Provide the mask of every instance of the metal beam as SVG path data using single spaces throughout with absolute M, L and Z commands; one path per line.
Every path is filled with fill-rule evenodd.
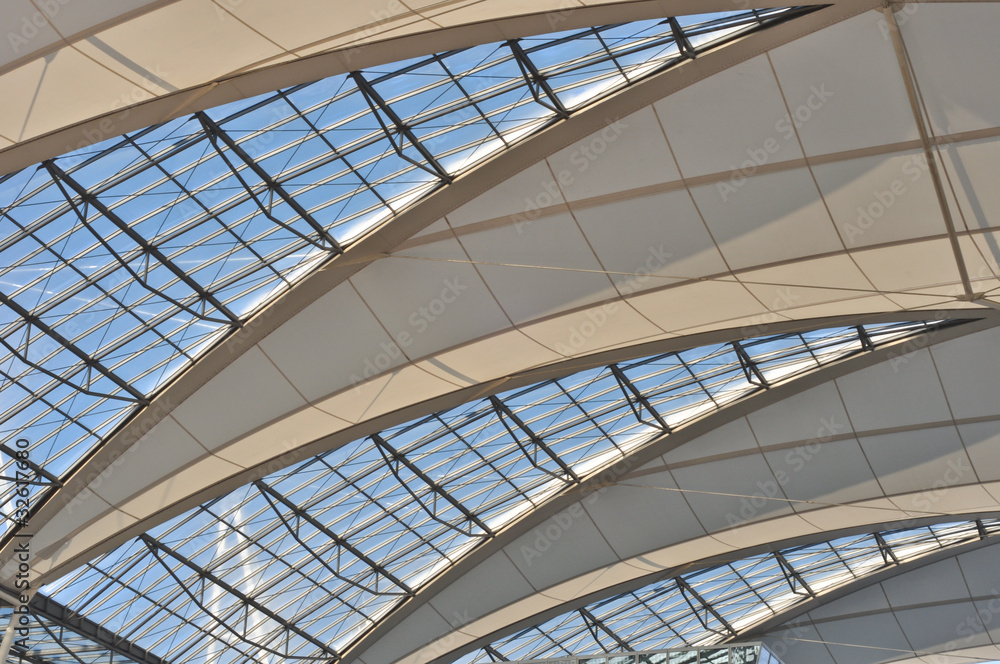
M 385 596 L 411 596 L 409 592 L 383 592 L 378 589 L 379 574 L 383 570 L 369 568 L 369 572 L 375 577 L 375 587 L 372 588 L 341 574 L 339 570 L 340 566 L 341 552 L 338 548 L 336 555 L 336 568 L 332 565 L 322 556 L 300 537 L 297 527 L 293 528 L 284 514 L 280 511 L 275 503 L 274 499 L 265 492 L 261 491 L 269 506 L 289 533 L 300 547 L 308 553 L 333 576 L 346 584 L 370 594 Z M 295 518 L 301 518 L 298 512 L 294 514 Z
M 580 478 L 567 463 L 546 445 L 543 439 L 538 436 L 501 400 L 495 396 L 490 396 L 489 399 L 501 423 L 506 429 L 518 446 L 535 467 L 557 478 L 561 479 L 558 474 L 549 471 L 538 464 L 537 459 L 537 453 L 532 455 L 522 443 L 517 435 L 506 422 L 504 416 L 510 419 L 529 439 L 536 447 L 542 449 L 550 459 L 554 461 L 574 483 L 580 483 Z
M 603 646 L 597 633 L 598 628 L 615 641 L 615 642 L 623 651 L 628 652 L 632 651 L 632 647 L 602 621 L 592 614 L 586 607 L 579 609 L 579 613 L 583 619 L 588 629 L 595 640 L 603 649 Z
M 725 629 L 730 637 L 737 637 L 738 633 L 732 625 L 682 577 L 679 576 L 674 579 L 678 589 L 691 609 L 695 616 L 706 630 L 725 636 L 709 625 L 707 619 L 703 618 L 699 610 L 691 600 L 693 598 L 706 613 L 710 613 Z
M 449 185 L 455 179 L 437 160 L 435 156 L 420 141 L 413 132 L 411 127 L 404 122 L 395 111 L 382 97 L 368 80 L 358 71 L 352 71 L 350 75 L 358 87 L 397 154 L 402 158 L 414 165 L 430 173 Z M 394 127 L 396 133 L 408 140 L 411 144 L 427 162 L 427 166 L 413 159 L 404 153 L 402 141 L 397 144 L 393 139 L 393 132 L 382 119 L 380 112 L 385 114 Z
M 739 341 L 735 341 L 731 343 L 737 355 L 744 373 L 749 383 L 758 385 L 765 388 L 769 388 L 770 386 L 767 380 L 762 373 L 756 363 L 750 356 Z
M 796 603 L 783 609 L 770 618 L 739 634 L 738 640 L 755 640 L 766 634 L 792 622 L 818 608 L 848 596 L 859 590 L 871 587 L 914 570 L 923 568 L 943 560 L 954 559 L 964 554 L 987 547 L 996 546 L 996 535 L 991 535 L 984 539 L 976 539 L 960 544 L 949 545 L 934 551 L 903 561 L 898 565 L 889 565 L 870 574 L 856 578 L 838 587 L 825 589 L 823 593 Z M 939 517 L 938 523 L 946 523 L 949 517 Z
M 5 453 L 13 459 L 23 463 L 35 472 L 36 476 L 44 478 L 48 482 L 28 481 L 27 483 L 37 484 L 41 486 L 54 486 L 60 489 L 63 485 L 59 478 L 34 462 L 26 455 L 22 456 L 5 444 L 0 442 L 0 451 Z M 5 480 L 15 482 L 27 482 L 19 478 L 8 478 L 0 477 L 0 480 Z
M 149 252 L 143 251 L 145 261 L 144 276 L 139 274 L 110 244 L 101 234 L 94 229 L 87 217 L 87 208 L 88 204 L 85 200 L 83 211 L 67 190 L 63 180 L 55 174 L 52 163 L 45 164 L 58 189 L 82 225 L 114 259 L 119 266 L 127 271 L 132 278 L 149 292 L 169 302 L 180 309 L 201 320 L 225 324 L 230 322 L 208 316 L 181 302 L 160 289 L 153 286 L 148 282 L 149 264 Z M 72 263 L 57 254 L 60 260 L 68 264 Z M 89 283 L 93 280 L 81 274 Z M 51 251 L 52 247 L 46 247 Z
M 271 610 L 265 605 L 246 595 L 225 581 L 149 535 L 144 534 L 139 537 L 161 565 L 196 606 L 209 616 L 224 629 L 237 637 L 240 641 L 271 654 L 290 660 L 328 660 L 339 661 L 340 655 L 323 642 Z M 293 633 L 317 647 L 326 657 L 311 657 L 291 655 L 287 650 L 283 653 L 250 639 L 244 634 L 232 627 L 227 620 L 218 617 L 196 597 L 194 592 L 189 589 L 168 564 L 160 557 L 160 553 L 166 554 L 196 573 L 203 582 L 207 581 L 217 586 L 242 603 L 245 610 L 254 609 L 282 627 L 287 634 Z
M 480 528 L 483 532 L 480 536 L 491 537 L 495 534 L 488 525 L 424 472 L 404 455 L 400 453 L 378 433 L 374 433 L 369 437 L 375 444 L 386 463 L 390 471 L 403 487 L 431 518 L 445 526 L 458 530 L 449 522 L 444 520 L 437 516 L 433 507 L 429 508 L 425 505 L 399 474 L 397 468 L 393 464 L 400 464 L 404 466 L 428 486 L 431 490 L 464 515 L 466 519 Z M 466 535 L 477 536 L 472 532 L 459 531 Z
M 274 511 L 281 517 L 275 506 L 271 502 L 272 498 L 290 511 L 298 518 L 308 523 L 331 540 L 338 546 L 349 552 L 400 589 L 408 596 L 413 595 L 414 591 L 404 582 L 356 548 L 344 538 L 334 532 L 327 526 L 272 487 L 261 480 L 252 483 L 268 501 Z M 352 585 L 359 586 L 356 582 L 350 580 L 331 570 L 337 577 Z M 297 533 L 293 534 L 298 541 Z M 323 565 L 330 569 L 324 561 Z M 369 592 L 373 592 L 369 589 L 365 588 Z
M 889 565 L 890 563 L 898 565 L 900 562 L 897 555 L 886 541 L 880 532 L 876 532 L 874 535 L 880 553 L 886 565 Z
M 537 67 L 521 46 L 519 40 L 511 39 L 506 42 L 512 52 L 528 88 L 536 102 L 554 112 L 562 119 L 568 118 L 571 114 L 548 83 L 547 77 L 541 74 Z M 539 93 L 539 89 L 544 95 L 544 100 Z
M 869 351 L 874 350 L 875 346 L 866 329 L 861 325 L 854 326 L 858 332 L 858 336 L 863 349 Z
M 487 654 L 494 662 L 499 661 L 509 661 L 508 658 L 503 655 L 498 651 L 494 649 L 491 645 L 486 645 L 483 649 Z
M 204 112 L 200 111 L 194 114 L 201 124 L 213 147 L 261 210 L 270 220 L 313 245 L 338 254 L 343 253 L 343 249 L 334 237 L 293 197 L 258 164 L 232 137 Z M 264 206 L 247 182 L 243 179 L 238 170 L 228 158 L 218 144 L 218 140 L 222 141 L 229 149 L 240 158 L 249 169 L 263 181 L 267 188 L 276 194 L 301 218 L 315 231 L 321 240 L 320 244 L 274 217 L 268 208 Z M 328 246 L 322 246 L 324 241 Z
M 802 594 L 796 586 L 797 583 L 807 596 L 815 598 L 816 594 L 799 572 L 794 568 L 781 551 L 774 552 L 774 556 L 777 561 L 788 584 L 794 594 Z
M 148 404 L 146 397 L 127 382 L 115 374 L 96 359 L 81 349 L 11 298 L 0 292 L 0 303 L 8 307 L 26 322 L 25 343 L 25 350 L 24 354 L 0 336 L 0 343 L 16 356 L 20 361 L 54 379 L 85 394 L 119 400 L 132 401 L 142 404 Z M 28 359 L 27 350 L 31 334 L 31 326 L 33 326 L 81 360 L 87 369 L 88 385 L 92 382 L 92 372 L 95 371 L 111 381 L 133 398 L 127 399 L 120 396 L 93 392 L 88 387 L 80 386 Z
M 145 252 L 152 256 L 202 299 L 224 315 L 233 327 L 241 327 L 241 320 L 213 295 L 199 284 L 181 268 L 175 264 L 154 244 L 146 239 L 110 209 L 94 194 L 84 187 L 64 171 L 53 161 L 45 161 L 44 165 L 54 180 L 64 182 L 85 202 L 92 206 L 103 216 L 134 242 Z
M 667 433 L 671 433 L 671 428 L 660 414 L 651 404 L 648 399 L 616 364 L 610 364 L 609 368 L 619 385 L 638 421 L 648 424 L 642 417 L 641 412 L 644 406 L 656 421 L 658 428 Z M 634 404 L 634 400 L 639 403 L 638 409 Z
M 686 34 L 675 17 L 669 17 L 667 20 L 673 32 L 675 42 L 681 55 L 686 58 L 691 59 L 696 59 L 696 50 L 692 45 Z
M 937 161 L 936 152 L 932 144 L 924 114 L 922 101 L 906 47 L 896 20 L 893 8 L 887 1 L 883 8 L 890 35 L 913 115 L 918 131 L 924 154 L 947 232 L 965 294 L 965 300 L 974 301 L 978 297 L 973 291 L 967 267 L 965 263 Z
M 291 288 L 291 282 L 276 269 L 267 260 L 255 247 L 253 243 L 248 243 L 220 216 L 221 212 L 232 210 L 241 203 L 230 204 L 222 211 L 215 211 L 178 179 L 177 175 L 165 167 L 163 163 L 166 157 L 162 154 L 154 158 L 133 136 L 125 137 L 131 146 L 140 154 L 175 187 L 185 196 L 184 201 L 177 206 L 189 203 L 196 208 L 201 210 L 207 219 L 212 219 L 240 245 L 240 249 L 248 252 L 279 279 Z M 177 236 L 172 234 L 167 236 L 171 239 Z
M 170 664 L 169 660 L 164 659 L 93 621 L 73 611 L 47 596 L 37 593 L 32 599 L 29 606 L 31 612 L 63 628 L 73 632 L 111 651 L 140 664 Z

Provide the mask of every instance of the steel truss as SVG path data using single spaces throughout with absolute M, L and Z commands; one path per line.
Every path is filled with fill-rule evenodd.
M 675 582 L 678 589 L 694 615 L 701 624 L 704 629 L 722 636 L 736 637 L 739 633 L 728 621 L 712 604 L 708 602 L 682 577 L 676 577 Z M 722 626 L 725 631 L 721 632 L 710 624 L 709 614 Z
M 223 629 L 231 634 L 238 640 L 264 652 L 289 660 L 326 661 L 339 661 L 339 654 L 324 643 L 252 597 L 245 594 L 218 576 L 159 541 L 147 535 L 139 537 L 153 554 L 157 561 L 200 609 L 212 618 Z M 250 630 L 251 609 L 265 616 L 278 625 L 284 632 L 284 652 L 250 639 L 247 635 Z M 210 584 L 222 589 L 230 596 L 239 600 L 241 606 L 230 610 L 224 615 L 218 615 L 208 604 L 205 596 Z M 200 579 L 199 588 L 190 587 L 164 558 L 164 554 L 196 573 Z M 291 643 L 292 634 L 313 645 L 323 656 L 304 656 L 293 654 Z
M 120 655 L 137 664 L 171 664 L 164 659 L 73 611 L 50 598 L 36 593 L 30 604 L 30 609 L 34 615 L 41 617 L 63 630 L 67 630 L 78 636 L 88 639 L 112 652 Z M 55 639 L 56 635 L 46 626 L 46 631 Z
M 632 650 L 629 644 L 611 629 L 601 620 L 596 617 L 586 608 L 580 608 L 579 612 L 592 636 L 596 642 L 601 643 L 600 632 L 611 638 L 617 646 L 617 648 L 609 648 L 605 647 L 605 652 L 611 652 L 618 650 L 627 652 Z
M 759 635 L 757 626 L 803 603 L 817 600 L 810 579 L 825 582 L 824 593 L 853 583 L 883 571 L 884 565 L 872 565 L 872 560 L 886 560 L 889 566 L 903 565 L 928 555 L 943 555 L 950 549 L 962 550 L 982 540 L 1000 536 L 1000 519 L 940 524 L 846 537 L 828 542 L 793 547 L 656 581 L 643 589 L 604 599 L 486 645 L 467 661 L 472 663 L 557 658 L 565 655 L 595 652 L 630 652 L 731 643 Z M 909 549 L 909 555 L 889 554 L 894 549 Z M 610 636 L 618 647 L 609 647 L 602 635 Z M 751 624 L 746 621 L 746 615 L 758 616 Z M 836 584 L 828 583 L 836 572 Z M 740 621 L 740 628 L 734 628 L 734 621 Z
M 444 561 L 450 547 L 479 546 L 501 529 L 490 521 L 523 505 L 535 491 L 548 487 L 558 489 L 585 480 L 574 466 L 602 454 L 608 466 L 628 452 L 617 441 L 624 438 L 652 441 L 678 428 L 669 423 L 689 408 L 693 395 L 710 404 L 721 389 L 731 393 L 736 380 L 746 396 L 767 389 L 746 375 L 748 362 L 764 377 L 775 367 L 786 380 L 785 364 L 799 366 L 810 357 L 820 366 L 938 326 L 924 322 L 770 336 L 739 342 L 740 354 L 732 343 L 681 351 L 616 364 L 505 393 L 389 429 L 250 484 L 234 498 L 219 497 L 173 525 L 139 537 L 136 542 L 91 564 L 93 580 L 68 580 L 62 591 L 78 594 L 69 607 L 84 613 L 97 597 L 114 597 L 123 606 L 146 595 L 160 595 L 166 588 L 135 586 L 136 570 L 145 569 L 142 578 L 166 578 L 172 593 L 170 606 L 156 606 L 143 620 L 154 623 L 157 612 L 187 613 L 176 608 L 179 588 L 193 609 L 224 631 L 250 621 L 250 611 L 275 625 L 266 643 L 243 642 L 243 649 L 286 654 L 290 637 L 308 641 L 309 629 L 272 611 L 263 597 L 282 584 L 315 584 L 305 597 L 339 597 L 358 616 L 415 595 L 427 578 L 415 565 L 429 557 Z M 692 580 L 679 579 L 673 588 L 703 629 L 721 637 L 734 635 L 732 623 Z M 242 556 L 256 560 L 254 551 L 288 570 L 253 593 L 241 592 L 236 574 Z M 812 595 L 809 577 L 798 568 L 791 552 L 778 552 L 768 559 L 782 582 L 796 597 Z M 596 640 L 612 638 L 619 647 L 632 640 L 592 607 L 579 614 Z M 206 542 L 195 556 L 182 554 L 165 542 L 179 539 Z M 206 600 L 206 592 L 232 598 L 221 613 Z M 225 553 L 207 568 L 193 560 L 214 550 Z M 298 570 L 319 566 L 330 576 L 326 580 Z M 185 527 L 190 520 L 202 523 L 197 531 Z M 331 649 L 322 655 L 333 659 L 339 650 Z M 161 655 L 183 657 L 184 649 Z M 223 544 L 233 534 L 240 544 Z
M 0 179 L 24 188 L 0 214 L 16 231 L 0 239 L 0 251 L 18 250 L 24 257 L 0 272 L 12 286 L 0 299 L 18 318 L 0 331 L 0 363 L 15 365 L 0 372 L 3 387 L 18 385 L 20 397 L 0 417 L 12 417 L 29 408 L 44 409 L 28 425 L 38 428 L 32 445 L 46 451 L 54 438 L 64 449 L 56 482 L 31 487 L 36 509 L 50 501 L 69 472 L 98 450 L 110 431 L 138 413 L 165 386 L 212 346 L 238 331 L 250 317 L 312 269 L 342 252 L 360 233 L 344 230 L 368 218 L 380 223 L 437 186 L 446 186 L 465 170 L 522 137 L 524 125 L 536 130 L 565 118 L 595 98 L 568 105 L 566 98 L 593 84 L 608 94 L 696 54 L 689 36 L 720 35 L 700 47 L 706 49 L 814 10 L 808 7 L 718 16 L 684 27 L 676 21 L 641 21 L 627 37 L 628 26 L 608 25 L 555 36 L 500 42 L 488 59 L 462 60 L 471 49 L 436 54 L 388 72 L 350 72 L 327 98 L 317 103 L 312 92 L 328 82 L 300 85 L 217 112 L 206 111 L 146 129 Z M 552 50 L 574 42 L 600 44 L 584 56 L 578 48 L 567 62 L 553 64 Z M 54 274 L 62 279 L 58 295 L 40 298 Z M 326 108 L 345 108 L 343 120 L 331 121 Z M 18 530 L 9 522 L 0 531 L 7 542 Z M 415 107 L 410 98 L 427 92 L 430 101 Z M 478 138 L 448 138 L 478 127 Z M 78 362 L 68 368 L 59 350 L 67 350 Z M 437 185 L 427 188 L 416 172 L 429 175 Z M 558 473 L 575 482 L 571 469 L 561 465 Z M 9 490 L 0 490 L 0 507 L 12 498 Z M 490 530 L 472 518 L 468 521 L 484 534 Z M 322 186 L 339 193 L 316 196 Z M 636 64 L 636 54 L 648 55 L 648 62 Z
M 15 238 L 0 239 L 0 249 L 9 249 L 21 241 L 38 242 L 31 256 L 51 255 L 78 280 L 65 296 L 32 307 L 21 302 L 24 293 L 44 282 L 39 280 L 0 298 L 20 318 L 20 326 L 7 326 L 0 341 L 13 358 L 59 385 L 86 395 L 142 407 L 164 382 L 146 390 L 136 387 L 152 368 L 136 376 L 121 373 L 126 360 L 108 364 L 98 359 L 151 331 L 176 356 L 193 363 L 195 344 L 185 345 L 157 327 L 181 312 L 194 320 L 218 326 L 221 338 L 238 330 L 255 311 L 236 306 L 259 282 L 290 284 L 289 269 L 274 266 L 307 248 L 334 257 L 350 243 L 328 219 L 295 180 L 310 176 L 330 179 L 322 170 L 335 163 L 360 183 L 356 191 L 338 200 L 346 205 L 361 190 L 378 201 L 359 213 L 392 208 L 389 184 L 419 168 L 445 186 L 462 170 L 447 164 L 457 147 L 436 150 L 420 130 L 437 139 L 445 131 L 426 128 L 457 110 L 470 110 L 504 146 L 508 144 L 500 123 L 518 105 L 492 109 L 487 103 L 514 89 L 525 89 L 532 102 L 552 113 L 549 123 L 573 114 L 560 97 L 573 87 L 561 84 L 559 78 L 594 67 L 614 66 L 628 84 L 633 82 L 620 56 L 676 44 L 681 60 L 697 56 L 686 29 L 670 18 L 661 33 L 624 46 L 609 46 L 608 32 L 622 26 L 605 26 L 554 39 L 556 45 L 575 39 L 596 39 L 605 53 L 599 58 L 546 67 L 533 60 L 547 45 L 529 46 L 526 39 L 503 42 L 521 77 L 477 92 L 464 84 L 487 69 L 455 73 L 450 53 L 430 57 L 447 75 L 441 78 L 461 91 L 461 101 L 450 107 L 403 112 L 404 99 L 379 92 L 418 65 L 380 76 L 354 71 L 349 77 L 380 129 L 343 145 L 333 142 L 314 108 L 298 108 L 295 96 L 310 86 L 298 86 L 249 105 L 224 120 L 202 111 L 185 120 L 198 127 L 168 141 L 155 137 L 164 125 L 130 135 L 71 164 L 58 158 L 39 166 L 49 177 L 48 188 L 37 189 L 59 202 L 45 216 L 22 222 L 13 218 L 28 214 L 30 195 L 1 211 L 20 231 Z M 490 539 L 497 530 L 488 520 L 554 479 L 566 485 L 582 481 L 567 455 L 570 424 L 549 427 L 515 399 L 518 395 L 487 398 L 472 417 L 435 415 L 444 435 L 454 436 L 473 452 L 483 454 L 460 429 L 488 421 L 507 433 L 489 439 L 514 445 L 538 474 L 515 477 L 499 462 L 483 457 L 475 472 L 503 477 L 497 484 L 512 486 L 504 501 L 467 506 L 473 480 L 456 490 L 428 471 L 419 445 L 400 444 L 397 431 L 372 435 L 369 446 L 381 457 L 383 466 L 428 519 L 457 538 Z M 291 498 L 266 480 L 252 484 L 267 505 L 274 524 L 340 583 L 378 597 L 398 600 L 413 595 L 420 586 L 379 558 L 363 551 L 356 535 L 338 532 L 315 514 L 305 500 Z M 289 643 L 294 635 L 315 646 L 324 659 L 336 659 L 338 651 L 278 614 L 263 603 L 149 533 L 138 540 L 198 610 L 235 635 L 232 620 L 248 622 L 251 609 L 277 623 L 284 632 L 284 651 L 248 641 L 249 646 L 292 660 Z M 613 428 L 621 421 L 650 437 L 672 432 L 673 394 L 640 386 L 641 362 L 607 366 L 608 385 L 601 394 L 619 393 L 625 398 L 613 408 L 599 409 L 571 388 L 552 382 L 575 413 L 571 426 L 584 427 L 610 450 Z M 59 307 L 89 288 L 99 292 L 105 304 L 138 321 L 131 330 L 116 333 L 116 345 L 88 353 L 80 343 L 92 330 L 65 333 L 62 324 L 76 313 Z M 159 664 L 166 661 L 48 598 L 39 596 L 38 616 L 141 664 Z M 248 146 L 257 138 L 298 122 L 309 131 L 286 148 L 293 149 L 317 137 L 326 145 L 325 155 L 280 171 L 265 165 L 275 149 L 255 156 Z M 203 271 L 182 267 L 184 235 L 202 226 L 213 228 L 202 241 L 233 244 L 205 264 L 215 267 L 243 251 L 259 263 L 211 281 Z M 65 216 L 71 216 L 88 239 L 106 253 L 110 262 L 99 270 L 86 272 L 41 232 Z M 737 366 L 752 386 L 767 387 L 766 370 L 750 343 L 733 343 L 734 361 L 726 354 L 726 372 Z M 280 231 L 296 238 L 278 251 L 259 250 L 260 242 L 244 241 L 238 226 L 259 213 L 271 223 L 265 239 Z M 78 359 L 82 367 L 67 372 L 29 354 L 33 330 Z M 207 185 L 192 185 L 197 168 L 217 158 L 226 168 L 212 183 L 234 177 L 242 192 L 220 194 Z M 240 137 L 232 125 L 273 104 L 289 114 Z M 41 402 L 68 422 L 76 417 L 71 398 L 45 400 L 55 387 L 29 389 L 30 403 Z M 37 506 L 49 499 L 64 480 L 41 465 L 32 466 L 40 493 L 33 497 Z M 682 385 L 713 401 L 712 376 L 675 356 L 691 378 Z M 407 164 L 390 175 L 371 175 L 380 162 L 364 152 L 381 144 Z M 765 16 L 755 13 L 718 23 L 722 28 L 766 26 L 809 10 Z M 131 208 L 156 189 L 144 177 L 177 194 L 176 201 L 137 213 Z M 207 583 L 241 603 L 226 615 L 216 615 L 204 599 Z M 93 166 L 128 150 L 140 157 L 95 182 Z M 362 563 L 376 580 L 371 586 L 341 565 L 341 549 Z M 108 286 L 102 281 L 116 270 L 122 270 L 146 295 L 129 299 L 127 285 Z M 579 613 L 589 626 L 624 644 L 604 622 L 588 610 Z M 140 319 L 134 309 L 160 300 L 171 305 L 149 320 Z M 333 546 L 324 549 L 311 544 L 302 531 L 318 530 Z M 171 560 L 200 577 L 199 588 L 177 575 Z M 866 351 L 877 346 L 863 327 L 857 327 L 858 340 Z M 421 544 L 444 559 L 443 547 L 421 534 Z M 151 232 L 144 224 L 160 213 L 165 233 Z M 193 217 L 175 222 L 169 215 L 186 204 Z M 408 533 L 429 529 L 425 522 L 411 528 L 399 517 L 395 526 Z M 110 381 L 119 391 L 91 389 L 98 380 Z M 112 574 L 101 579 L 108 586 L 130 586 Z M 295 214 L 289 221 L 275 212 L 282 204 Z M 183 156 L 201 149 L 202 155 L 179 167 Z M 22 375 L 5 373 L 7 381 L 18 382 Z M 162 345 L 153 345 L 134 352 L 136 356 Z M 121 238 L 128 238 L 131 248 L 122 250 Z M 23 332 L 23 345 L 10 340 Z M 790 570 L 792 581 L 807 588 Z M 249 204 L 256 212 L 241 212 Z
M 339 548 L 343 549 L 368 565 L 376 572 L 374 588 L 362 587 L 368 591 L 377 594 L 411 596 L 415 593 L 408 585 L 354 546 L 348 541 L 335 533 L 320 521 L 261 480 L 256 480 L 253 485 L 260 491 L 283 524 L 294 537 L 299 544 L 303 547 L 330 572 L 339 579 L 352 586 L 363 587 L 354 580 L 343 575 L 340 568 L 341 558 Z M 331 565 L 327 560 L 302 540 L 300 536 L 300 522 L 306 522 L 328 537 L 338 548 L 335 565 Z M 380 578 L 385 578 L 395 587 L 396 591 L 379 590 L 378 585 Z M 291 512 L 296 522 L 294 526 L 278 508 L 278 504 Z

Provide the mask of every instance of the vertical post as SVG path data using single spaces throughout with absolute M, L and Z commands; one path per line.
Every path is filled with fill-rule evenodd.
M 3 637 L 2 642 L 0 642 L 0 664 L 5 664 L 12 646 L 16 629 L 17 613 L 13 610 L 17 607 L 12 607 L 12 612 L 11 616 Z

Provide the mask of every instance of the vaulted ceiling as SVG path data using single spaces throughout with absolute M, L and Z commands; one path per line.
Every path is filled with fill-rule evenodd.
M 916 595 L 897 600 L 889 586 L 976 564 L 983 575 L 999 499 L 996 348 L 1000 282 L 995 171 L 1000 121 L 996 96 L 996 2 L 931 2 L 887 8 L 853 0 L 796 8 L 647 2 L 520 8 L 497 2 L 363 5 L 330 17 L 321 3 L 205 2 L 108 4 L 88 13 L 71 2 L 11 8 L 12 35 L 45 12 L 35 37 L 15 40 L 0 85 L 19 100 L 1 114 L 2 332 L 4 476 L 16 476 L 15 438 L 29 441 L 31 528 L 16 524 L 14 481 L 3 487 L 2 587 L 14 590 L 18 533 L 33 532 L 31 570 L 45 586 L 32 602 L 45 652 L 14 651 L 30 661 L 218 661 L 335 660 L 388 664 L 583 654 L 588 649 L 711 643 L 752 635 L 787 642 L 787 620 L 806 620 L 808 634 L 787 655 L 833 661 L 894 661 L 946 650 L 987 661 L 986 636 L 965 643 Z M 864 612 L 898 618 L 892 645 L 876 652 L 878 630 L 844 642 Z M 829 571 L 844 543 L 863 548 L 857 563 Z M 988 600 L 972 583 L 947 608 Z M 144 89 L 126 105 L 107 106 L 126 85 Z M 878 587 L 888 601 L 858 607 Z M 75 131 L 94 139 L 59 147 Z

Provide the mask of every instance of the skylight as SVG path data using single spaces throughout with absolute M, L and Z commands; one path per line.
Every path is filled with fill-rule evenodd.
M 706 646 L 727 642 L 776 615 L 796 605 L 884 569 L 919 558 L 930 553 L 1000 534 L 1000 519 L 948 523 L 847 537 L 760 555 L 655 582 L 639 590 L 604 599 L 491 643 L 489 654 L 484 648 L 459 659 L 456 664 L 477 664 L 495 661 L 497 654 L 511 661 L 586 655 L 625 650 L 634 652 L 693 646 Z
M 777 8 L 613 25 L 484 45 L 329 78 L 172 120 L 0 177 L 0 413 L 4 438 L 16 433 L 30 440 L 31 458 L 44 467 L 45 478 L 31 488 L 37 506 L 110 435 L 172 379 L 267 304 L 360 237 L 496 153 L 606 95 L 736 37 L 812 10 Z M 1 532 L 10 537 L 12 483 L 0 489 Z M 0 473 L 10 476 L 11 460 L 6 455 Z
M 289 467 L 174 518 L 43 588 L 45 598 L 168 660 L 230 662 L 268 658 L 278 651 L 286 661 L 334 658 L 401 603 L 460 558 L 553 495 L 574 486 L 650 442 L 728 404 L 839 360 L 948 324 L 919 322 L 869 325 L 776 335 L 658 355 L 588 370 L 485 398 L 388 429 Z M 238 633 L 229 626 L 237 623 L 254 626 Z M 732 617 L 735 624 L 752 619 L 746 615 Z M 820 588 L 827 582 L 809 577 Z

